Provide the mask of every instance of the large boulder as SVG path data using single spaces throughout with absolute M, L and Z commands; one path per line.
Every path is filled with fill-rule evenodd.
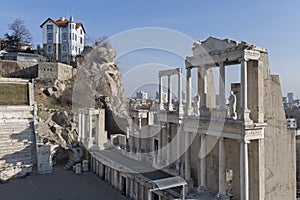
M 66 127 L 70 125 L 70 123 L 68 119 L 68 113 L 65 111 L 61 111 L 63 112 L 57 112 L 52 116 L 52 120 L 59 125 L 63 127 Z

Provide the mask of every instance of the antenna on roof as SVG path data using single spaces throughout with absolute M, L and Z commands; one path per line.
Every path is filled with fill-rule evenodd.
M 70 22 L 74 22 L 74 18 L 72 13 L 70 17 Z

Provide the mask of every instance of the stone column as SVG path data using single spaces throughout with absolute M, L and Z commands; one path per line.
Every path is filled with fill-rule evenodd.
M 91 109 L 90 107 L 88 111 L 89 121 L 89 139 L 88 144 L 90 148 L 93 144 L 92 133 L 92 127 L 93 123 L 92 122 L 93 116 L 91 111 L 93 110 Z
M 164 110 L 164 108 L 162 96 L 163 91 L 162 78 L 163 77 L 159 76 L 159 108 L 160 110 Z
M 81 123 L 82 118 L 81 117 L 82 113 L 80 112 L 80 108 L 78 111 L 78 142 L 81 141 L 82 135 L 82 121 Z
M 145 193 L 144 195 L 145 191 L 145 187 L 141 184 L 141 195 L 140 199 L 143 200 L 144 200 L 144 199 Z
M 223 137 L 220 137 L 219 140 L 219 190 L 218 195 L 221 196 L 219 197 L 226 196 L 226 161 L 225 146 L 225 142 Z
M 241 200 L 249 200 L 249 179 L 248 170 L 249 172 L 248 165 L 248 141 L 241 141 L 240 144 L 240 186 L 241 192 L 240 190 L 241 196 Z
M 180 67 L 178 70 L 178 110 L 179 116 L 183 115 L 183 111 L 182 96 L 182 70 Z
M 158 139 L 158 156 L 157 160 L 159 166 L 160 165 L 162 160 L 162 126 L 161 122 L 159 122 L 159 126 Z
M 240 114 L 239 119 L 246 121 L 250 121 L 250 116 L 249 118 L 250 111 L 249 111 L 247 106 L 249 105 L 247 103 L 248 99 L 247 82 L 248 75 L 247 74 L 247 61 L 246 59 L 242 59 L 241 62 L 241 89 L 240 96 Z
M 191 72 L 191 68 L 187 68 L 186 77 L 187 75 L 186 92 L 186 109 L 187 115 L 191 115 L 192 113 L 192 87 Z
M 200 160 L 201 172 L 200 170 L 201 176 L 201 187 L 202 189 L 206 189 L 207 187 L 207 166 L 206 162 L 207 150 L 207 139 L 205 134 L 203 134 L 201 135 L 201 139 L 200 156 Z
M 153 199 L 152 196 L 152 192 L 149 188 L 148 191 L 148 200 L 152 200 Z
M 118 184 L 118 188 L 120 191 L 125 193 L 126 195 L 126 191 L 122 191 L 122 175 L 120 171 L 119 174 L 119 179 Z
M 171 111 L 173 110 L 172 97 L 172 80 L 170 74 L 168 77 L 168 110 Z
M 167 124 L 166 130 L 167 128 L 167 135 L 166 133 L 167 137 L 167 161 L 166 159 L 167 165 L 170 165 L 171 159 L 171 126 L 169 122 Z
M 118 188 L 118 171 L 117 170 L 113 170 L 114 172 L 114 184 L 112 184 L 116 187 L 114 188 Z
M 131 177 L 130 182 L 130 197 L 133 198 L 134 198 L 133 192 L 134 190 L 134 181 Z
M 85 130 L 85 123 L 86 125 L 85 121 L 85 117 L 84 110 L 81 111 L 83 111 L 81 115 L 81 136 L 82 140 L 81 140 L 83 143 L 86 137 L 84 136 L 86 136 L 85 132 L 86 128 Z
M 138 115 L 138 148 L 137 153 L 141 153 L 141 123 L 142 117 L 140 112 Z
M 182 133 L 181 124 L 178 124 L 177 127 L 177 137 L 176 135 L 177 139 L 177 158 L 176 171 L 177 169 L 179 176 L 180 174 L 181 158 L 182 154 L 182 150 L 181 146 L 182 140 Z
M 206 66 L 202 66 L 204 67 L 201 67 L 201 108 L 202 110 L 206 110 L 207 109 L 206 102 L 206 89 L 207 91 L 206 87 L 207 89 L 206 82 L 206 78 L 207 70 Z
M 95 140 L 98 146 L 100 147 L 101 140 L 99 139 L 101 138 L 100 135 L 100 126 L 99 119 L 100 121 L 99 117 L 100 118 L 99 114 L 96 114 L 95 117 L 96 123 L 95 121 L 96 126 L 95 129 L 96 127 L 95 136 Z
M 126 177 L 126 196 L 130 196 L 130 191 L 129 188 L 130 190 L 129 183 L 129 179 L 130 178 Z
M 219 67 L 219 100 L 220 116 L 221 118 L 225 118 L 226 114 L 225 105 L 226 105 L 225 90 L 225 67 L 223 63 L 221 63 Z
M 135 133 L 135 130 L 134 117 L 132 117 L 132 122 L 131 137 L 131 153 L 134 153 L 135 149 L 135 135 L 134 137 Z
M 135 188 L 136 198 L 134 198 L 138 200 L 139 198 L 139 183 L 137 182 L 135 182 Z
M 185 154 L 185 179 L 187 182 L 190 181 L 191 177 L 191 172 L 190 155 L 190 137 L 189 132 L 185 132 L 185 151 L 186 149 Z

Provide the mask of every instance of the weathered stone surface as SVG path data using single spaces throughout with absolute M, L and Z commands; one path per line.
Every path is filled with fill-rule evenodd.
M 35 132 L 34 111 L 33 106 L 25 106 L 8 105 L 4 106 L 0 106 L 0 173 L 0 181 L 5 181 L 11 178 L 16 177 L 24 176 L 32 172 L 32 168 L 35 163 L 36 165 Z M 5 81 L 10 81 L 14 84 L 24 84 L 24 80 L 18 81 L 15 79 L 0 79 L 0 82 Z M 33 85 L 29 86 L 29 90 L 33 90 Z M 30 91 L 29 93 L 31 96 L 32 94 Z
M 265 155 L 267 155 L 265 158 L 266 175 L 265 190 L 266 190 L 265 197 L 266 200 L 281 199 L 294 199 L 296 192 L 296 170 L 295 161 L 296 157 L 295 146 L 295 133 L 287 131 L 286 120 L 282 102 L 282 96 L 279 78 L 279 76 L 271 75 L 265 81 L 265 96 L 264 94 L 265 120 L 268 125 L 265 129 Z
M 68 119 L 68 117 L 69 117 L 67 112 L 65 111 L 61 111 L 63 112 L 57 112 L 52 116 L 52 120 L 59 125 L 63 127 L 66 127 L 70 125 L 70 123 Z
M 89 54 L 85 56 L 85 60 L 80 64 L 73 90 L 73 108 L 89 107 L 101 106 L 106 109 L 106 128 L 109 133 L 125 133 L 128 125 L 128 108 L 126 99 L 124 95 L 124 91 L 122 87 L 119 70 L 117 64 L 113 61 L 117 53 L 111 49 L 96 46 Z M 95 101 L 95 97 L 100 101 Z
M 46 88 L 44 91 L 45 94 L 50 97 L 54 94 L 53 88 Z

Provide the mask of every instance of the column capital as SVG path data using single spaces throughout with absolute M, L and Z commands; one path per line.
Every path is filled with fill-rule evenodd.
M 246 62 L 250 60 L 248 58 L 244 56 L 245 57 L 240 58 L 239 61 L 240 62 L 245 62 L 246 60 Z
M 237 141 L 240 143 L 249 144 L 250 144 L 250 140 L 241 139 Z

